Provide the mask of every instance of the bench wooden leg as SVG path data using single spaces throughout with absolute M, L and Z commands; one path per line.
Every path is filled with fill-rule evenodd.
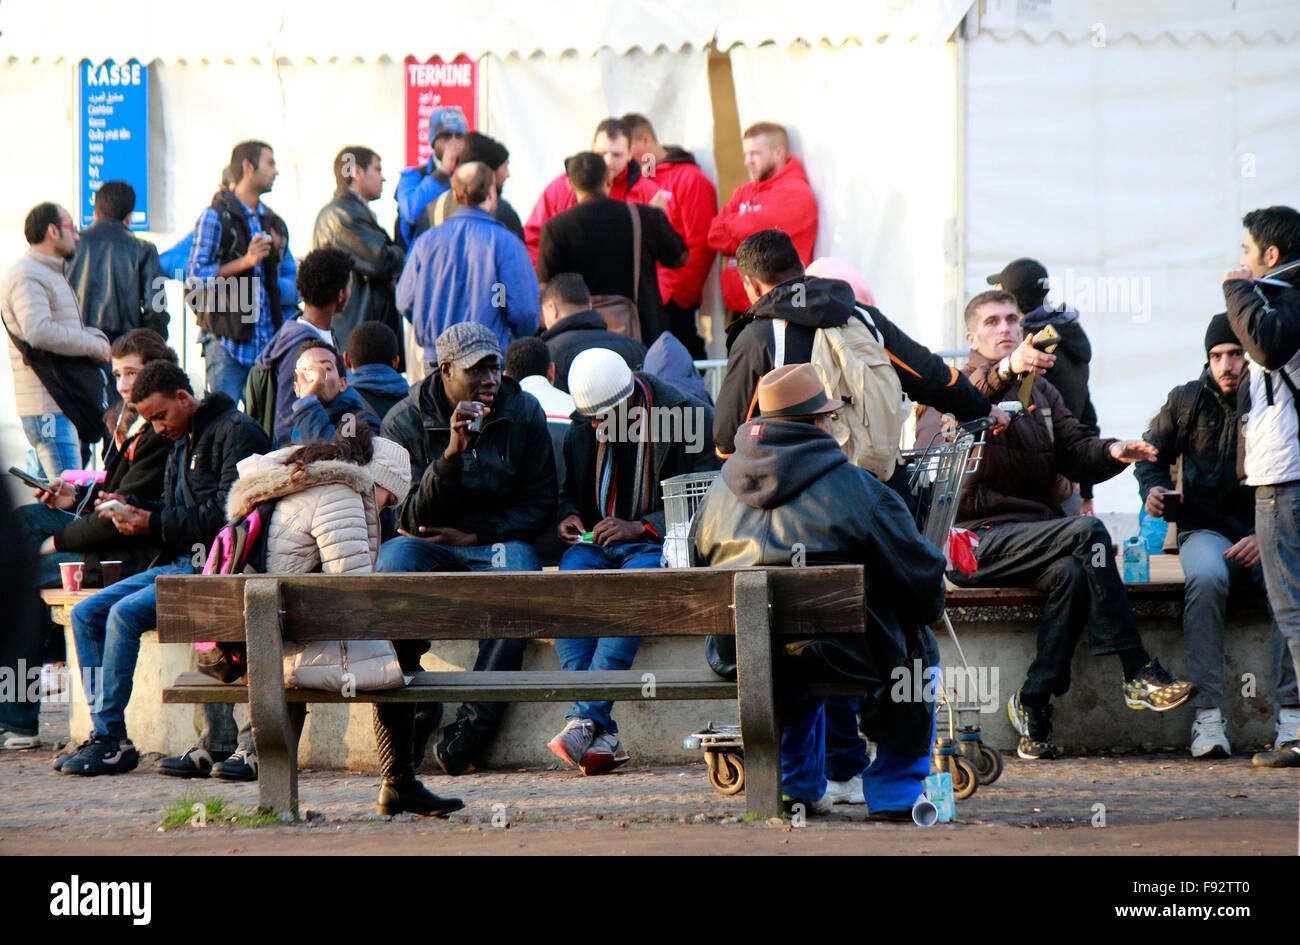
M 248 580 L 244 586 L 245 618 L 249 673 L 249 700 L 254 742 L 258 760 L 259 805 L 280 814 L 287 812 L 298 819 L 297 746 L 306 706 L 295 705 L 292 713 L 286 699 L 283 673 L 281 619 L 279 581 L 273 578 Z
M 744 744 L 745 786 L 747 812 L 765 818 L 781 815 L 780 743 L 775 711 L 775 695 L 773 675 L 773 641 L 771 632 L 769 586 L 764 572 L 740 572 L 735 577 L 733 586 L 740 718 Z

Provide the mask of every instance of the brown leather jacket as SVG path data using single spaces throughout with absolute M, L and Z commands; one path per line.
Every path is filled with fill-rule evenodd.
M 1033 522 L 1065 517 L 1054 493 L 1058 474 L 1072 481 L 1103 482 L 1123 471 L 1127 465 L 1110 457 L 1108 448 L 1117 440 L 1094 437 L 1066 408 L 1057 389 L 1041 377 L 1035 377 L 1028 410 L 1013 418 L 1011 425 L 1001 433 L 987 436 L 982 460 L 977 471 L 968 477 L 958 508 L 957 525 L 967 528 L 1006 522 Z M 962 371 L 993 403 L 1016 398 L 1020 379 L 1004 382 L 996 373 L 996 364 L 974 351 Z M 929 408 L 918 419 L 916 444 L 919 449 L 931 442 L 939 428 L 940 414 Z

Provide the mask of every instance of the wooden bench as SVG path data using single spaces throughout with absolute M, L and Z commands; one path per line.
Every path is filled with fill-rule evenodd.
M 246 684 L 223 685 L 197 673 L 185 673 L 163 692 L 163 703 L 249 703 L 259 767 L 259 801 L 264 808 L 298 815 L 297 750 L 308 702 L 565 702 L 577 700 L 689 700 L 738 698 L 745 743 L 747 811 L 765 817 L 781 813 L 779 738 L 773 683 L 773 646 L 779 635 L 812 636 L 866 632 L 862 567 L 847 567 L 608 571 L 547 573 L 387 574 L 356 576 L 163 576 L 157 581 L 157 619 L 161 643 L 247 642 L 249 667 Z M 283 642 L 373 639 L 465 640 L 622 636 L 702 636 L 710 634 L 737 636 L 738 684 L 719 679 L 700 658 L 699 669 L 566 672 L 421 672 L 403 689 L 350 694 L 284 688 L 281 657 Z M 827 686 L 818 695 L 855 695 L 855 689 Z

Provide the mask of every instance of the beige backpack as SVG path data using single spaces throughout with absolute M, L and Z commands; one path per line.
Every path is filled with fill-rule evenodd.
M 835 437 L 851 463 L 872 473 L 883 482 L 891 478 L 900 458 L 899 445 L 907 410 L 898 376 L 868 311 L 855 305 L 854 314 L 842 327 L 816 329 L 811 359 L 820 374 L 828 396 L 843 400 L 845 405 L 837 411 L 838 418 L 833 424 Z M 774 368 L 784 365 L 786 320 L 774 319 Z

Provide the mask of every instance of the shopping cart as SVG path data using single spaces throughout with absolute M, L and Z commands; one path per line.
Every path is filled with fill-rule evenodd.
M 903 451 L 902 456 L 911 490 L 917 501 L 916 523 L 921 534 L 939 549 L 946 552 L 965 478 L 976 470 L 982 457 L 984 432 L 991 423 L 986 417 L 958 427 L 951 440 L 938 438 L 924 448 Z M 1000 753 L 981 743 L 979 721 L 980 707 L 979 703 L 957 702 L 957 686 L 953 687 L 951 698 L 941 675 L 933 684 L 936 701 L 936 727 L 939 723 L 940 710 L 946 717 L 947 735 L 936 734 L 932 763 L 936 771 L 947 771 L 952 776 L 954 797 L 961 800 L 970 797 L 980 784 L 991 784 L 1001 775 L 1003 765 Z M 968 684 L 975 679 L 955 631 L 945 611 L 940 620 L 953 642 Z

